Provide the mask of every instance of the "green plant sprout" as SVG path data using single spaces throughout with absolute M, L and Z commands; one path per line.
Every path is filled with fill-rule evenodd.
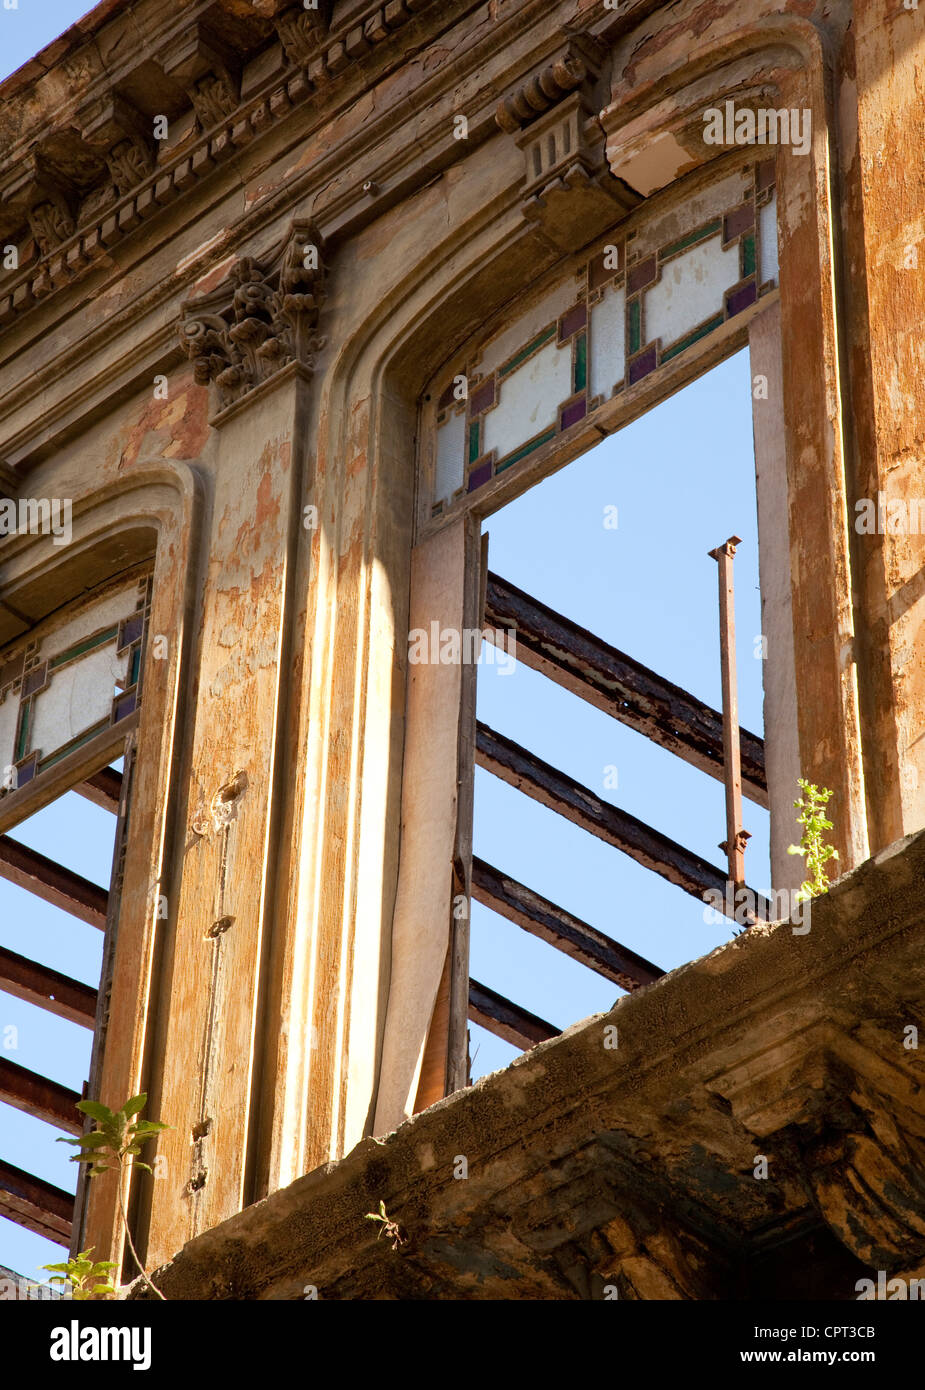
M 90 1258 L 93 1252 L 92 1247 L 66 1262 L 41 1266 L 45 1270 L 55 1272 L 48 1282 L 54 1284 L 71 1284 L 71 1296 L 74 1300 L 81 1301 L 107 1298 L 116 1294 L 116 1290 L 109 1278 L 109 1271 L 118 1267 L 115 1262 L 92 1262 Z M 90 1284 L 92 1280 L 104 1281 Z
M 793 803 L 799 814 L 797 819 L 803 830 L 800 845 L 790 845 L 787 853 L 804 857 L 809 875 L 796 894 L 796 901 L 801 902 L 825 893 L 831 885 L 824 867 L 831 860 L 839 860 L 837 849 L 823 842 L 823 831 L 833 829 L 833 823 L 824 815 L 824 809 L 833 794 L 831 790 L 819 787 L 800 777 L 797 783 L 804 794 Z
M 147 1095 L 143 1093 L 129 1099 L 119 1110 L 113 1111 L 99 1101 L 85 1100 L 76 1103 L 76 1108 L 97 1122 L 98 1128 L 76 1138 L 61 1138 L 56 1141 L 76 1146 L 79 1150 L 70 1161 L 88 1164 L 88 1177 L 92 1179 L 112 1170 L 117 1170 L 120 1214 L 129 1250 L 144 1282 L 158 1298 L 164 1300 L 164 1296 L 147 1275 L 133 1243 L 124 1207 L 123 1186 L 124 1171 L 141 1151 L 141 1145 L 169 1126 L 162 1122 L 134 1119 L 146 1105 Z M 117 1266 L 107 1262 L 94 1265 L 89 1261 L 90 1250 L 64 1263 L 41 1267 L 65 1276 L 53 1282 L 70 1282 L 80 1293 L 74 1292 L 74 1298 L 106 1297 L 116 1291 L 108 1284 L 86 1288 L 87 1281 Z M 148 1164 L 137 1162 L 139 1168 L 152 1172 Z
M 385 1233 L 392 1242 L 392 1250 L 398 1250 L 400 1246 L 406 1243 L 407 1239 L 399 1224 L 392 1220 L 387 1213 L 384 1201 L 380 1200 L 378 1213 L 365 1213 L 365 1219 L 381 1223 L 377 1239 Z

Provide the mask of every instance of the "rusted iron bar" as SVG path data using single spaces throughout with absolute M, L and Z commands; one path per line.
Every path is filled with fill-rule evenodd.
M 734 601 L 733 560 L 741 538 L 732 535 L 724 544 L 709 552 L 718 565 L 721 666 L 722 678 L 724 775 L 726 816 L 726 840 L 718 846 L 727 854 L 729 886 L 734 890 L 744 886 L 745 874 L 744 862 L 746 843 L 750 836 L 742 824 L 742 787 L 738 711 Z
M 614 807 L 514 742 L 479 722 L 477 734 L 477 761 L 479 765 L 572 821 L 701 900 L 709 890 L 726 898 L 726 876 L 724 872 L 631 815 Z M 767 915 L 768 905 L 764 899 L 755 894 L 757 906 Z
M 0 1160 L 0 1215 L 32 1232 L 61 1245 L 70 1245 L 74 1200 L 71 1194 L 35 1176 Z
M 7 835 L 0 837 L 0 876 L 51 904 L 68 912 L 92 926 L 105 931 L 108 895 L 104 889 Z
M 83 1121 L 81 1114 L 74 1108 L 81 1097 L 79 1093 L 0 1056 L 0 1100 L 54 1126 L 65 1129 L 75 1135 L 81 1133 Z
M 544 1020 L 518 1006 L 498 993 L 470 978 L 469 989 L 469 1019 L 522 1050 L 527 1050 L 539 1043 L 559 1035 L 560 1031 Z
M 74 788 L 75 791 L 101 808 L 117 814 L 119 809 L 123 779 L 121 773 L 114 769 L 106 767 L 93 774 Z
M 721 714 L 692 695 L 492 573 L 487 586 L 486 629 L 516 629 L 516 658 L 716 779 L 723 780 L 723 723 Z M 744 794 L 767 809 L 768 797 L 763 739 L 743 729 L 740 733 Z
M 660 978 L 665 972 L 644 958 L 475 856 L 472 861 L 472 895 L 475 900 L 497 912 L 523 929 L 595 971 L 625 990 L 631 992 Z
M 0 947 L 0 989 L 7 993 L 80 1025 L 90 1028 L 94 1026 L 97 1001 L 97 990 L 30 959 Z

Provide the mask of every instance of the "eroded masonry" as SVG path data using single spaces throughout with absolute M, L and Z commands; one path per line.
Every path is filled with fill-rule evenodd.
M 0 875 L 104 934 L 98 988 L 2 947 L 0 989 L 93 1032 L 85 1095 L 114 1106 L 140 1092 L 169 1127 L 150 1148 L 156 1174 L 125 1173 L 121 1188 L 136 1246 L 169 1297 L 497 1298 L 855 1298 L 858 1279 L 925 1277 L 925 1114 L 918 1032 L 925 1024 L 925 640 L 923 400 L 925 11 L 896 0 L 174 0 L 105 0 L 0 87 Z M 752 374 L 763 637 L 765 736 L 739 729 L 730 662 L 718 711 L 489 569 L 480 530 L 491 513 L 743 348 Z M 814 903 L 811 930 L 753 894 L 743 933 L 710 955 L 671 973 L 472 853 L 473 775 L 478 764 L 695 897 L 727 904 L 743 889 L 742 797 L 768 809 L 774 901 L 800 886 L 804 866 L 788 854 L 797 777 L 830 789 L 840 883 Z M 476 719 L 474 663 L 409 657 L 409 633 L 480 634 L 727 788 L 727 863 L 710 863 Z M 485 904 L 623 990 L 616 1007 L 562 1033 L 469 974 L 468 902 Z M 0 1146 L 0 1214 L 65 1245 L 124 1259 L 119 1183 L 112 1174 L 65 1191 L 7 1161 Z M 110 813 L 114 868 L 108 891 L 16 838 L 21 823 L 74 790 Z M 76 1136 L 84 1125 L 73 1091 L 0 1054 L 0 1100 Z M 470 1019 L 525 1050 L 508 1070 L 468 1087 Z M 397 1252 L 363 1218 L 383 1200 L 403 1235 Z M 737 538 L 716 537 L 721 606 Z

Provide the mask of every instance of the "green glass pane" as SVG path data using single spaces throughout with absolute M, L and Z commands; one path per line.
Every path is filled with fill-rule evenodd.
M 481 432 L 480 421 L 475 421 L 470 424 L 469 431 L 469 438 L 468 461 L 470 465 L 476 461 L 480 455 L 480 440 Z
M 116 626 L 89 637 L 62 652 L 50 661 L 50 668 L 54 669 L 116 638 L 118 634 L 118 627 Z
M 495 472 L 499 473 L 527 456 L 538 448 L 554 439 L 557 431 L 554 427 L 523 446 L 510 455 L 497 465 Z
M 757 267 L 756 239 L 753 233 L 742 238 L 742 279 L 754 273 Z
M 724 324 L 724 314 L 719 314 L 688 334 L 670 347 L 662 351 L 660 361 L 664 362 L 679 354 L 689 347 Z
M 20 729 L 16 752 L 16 762 L 25 757 L 28 745 L 32 711 L 32 700 L 30 699 L 21 707 L 20 718 Z
M 628 306 L 628 335 L 629 341 L 628 350 L 631 355 L 637 352 L 641 349 L 641 303 L 639 299 L 633 299 Z
M 583 333 L 576 339 L 574 366 L 574 384 L 573 389 L 576 393 L 585 390 L 587 383 L 587 335 Z
M 510 361 L 500 369 L 499 376 L 505 376 L 514 370 L 536 350 L 551 340 L 556 335 L 557 327 L 554 323 L 529 343 Z

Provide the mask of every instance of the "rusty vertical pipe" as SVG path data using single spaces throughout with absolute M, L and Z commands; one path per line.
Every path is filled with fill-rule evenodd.
M 742 786 L 736 662 L 733 562 L 737 545 L 741 543 L 741 538 L 732 535 L 723 545 L 708 553 L 718 564 L 723 730 L 724 776 L 726 811 L 726 840 L 718 846 L 727 854 L 729 887 L 733 893 L 745 884 L 744 855 L 749 833 L 742 827 Z

